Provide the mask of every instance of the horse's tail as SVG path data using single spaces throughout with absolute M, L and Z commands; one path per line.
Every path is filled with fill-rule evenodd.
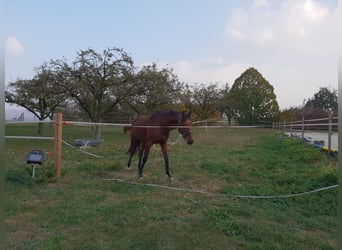
M 131 130 L 131 126 L 123 126 L 123 131 L 125 134 Z
M 131 153 L 133 149 L 133 145 L 131 144 L 133 144 L 131 140 L 130 146 L 126 153 L 126 154 Z
M 132 157 L 136 152 L 136 151 L 140 144 L 140 142 L 138 141 L 131 140 L 131 143 L 129 148 L 126 153 L 128 154 L 129 153 Z

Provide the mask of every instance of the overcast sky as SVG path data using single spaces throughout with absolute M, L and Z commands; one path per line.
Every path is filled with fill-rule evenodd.
M 81 1 L 61 0 L 56 1 L 36 0 L 6 0 L 5 5 L 6 20 L 5 80 L 6 84 L 19 78 L 33 78 L 35 68 L 52 59 L 66 58 L 69 62 L 76 58 L 76 52 L 90 48 L 100 52 L 110 47 L 119 47 L 131 55 L 136 65 L 156 63 L 163 67 L 173 68 L 180 81 L 190 83 L 218 83 L 220 87 L 227 83 L 231 86 L 238 77 L 249 67 L 255 67 L 273 86 L 281 109 L 302 105 L 304 100 L 309 98 L 321 88 L 327 86 L 337 89 L 338 65 L 338 44 L 339 38 L 337 15 L 340 11 L 337 0 L 242 0 L 238 1 L 220 0 L 129 0 L 123 1 L 115 0 L 85 0 Z M 11 119 L 21 113 L 13 106 L 6 105 L 6 119 Z

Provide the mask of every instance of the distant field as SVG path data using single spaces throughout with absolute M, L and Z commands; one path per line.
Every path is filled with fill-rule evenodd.
M 288 198 L 255 199 L 230 197 L 230 195 L 267 196 L 295 194 L 337 184 L 337 160 L 295 139 L 289 139 L 270 129 L 213 129 L 193 128 L 195 143 L 190 146 L 183 142 L 175 129 L 171 135 L 169 148 L 170 168 L 174 178 L 171 182 L 165 175 L 163 158 L 158 145 L 154 146 L 144 170 L 144 179 L 137 179 L 137 158 L 133 159 L 131 172 L 126 169 L 128 157 L 129 135 L 123 133 L 121 127 L 102 127 L 102 137 L 105 141 L 98 147 L 85 150 L 102 157 L 98 158 L 84 154 L 80 150 L 63 145 L 62 178 L 53 178 L 53 142 L 48 140 L 6 139 L 5 145 L 6 181 L 6 212 L 5 217 L 6 249 L 332 249 L 336 247 L 337 211 L 337 189 L 331 189 L 307 195 Z M 41 149 L 47 156 L 35 179 L 31 179 L 31 167 L 26 164 L 27 153 L 32 149 Z M 71 144 L 75 139 L 92 138 L 89 127 L 64 126 L 62 139 Z M 6 125 L 6 135 L 36 135 L 36 125 L 24 124 Z M 129 182 L 175 187 L 189 190 L 174 190 L 107 180 L 117 178 Z M 54 136 L 53 128 L 45 123 L 44 136 Z M 195 193 L 191 190 L 205 191 L 210 194 Z

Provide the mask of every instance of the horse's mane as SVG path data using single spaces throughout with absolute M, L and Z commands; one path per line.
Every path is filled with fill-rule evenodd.
M 156 111 L 151 115 L 156 114 L 176 114 L 180 113 L 173 110 L 158 110 Z

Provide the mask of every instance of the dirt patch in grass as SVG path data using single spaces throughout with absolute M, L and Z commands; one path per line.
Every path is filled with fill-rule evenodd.
M 49 232 L 41 228 L 37 228 L 35 224 L 34 219 L 37 215 L 36 213 L 32 212 L 25 212 L 9 218 L 5 219 L 6 231 L 6 241 L 7 249 L 25 249 L 25 246 L 30 242 L 39 242 L 49 235 Z
M 327 233 L 323 231 L 315 229 L 313 230 L 299 230 L 299 232 L 298 232 L 300 239 L 301 237 L 303 241 L 307 241 L 310 238 L 313 243 L 314 246 L 315 244 L 317 248 L 322 248 L 320 249 L 328 248 L 331 246 L 337 246 L 337 242 L 336 238 L 331 238 L 331 236 Z M 321 242 L 324 239 L 325 244 Z
M 14 216 L 8 217 L 10 218 L 5 219 L 5 224 L 12 226 L 20 226 L 20 224 L 24 221 L 30 221 L 36 214 L 33 212 L 23 212 Z

